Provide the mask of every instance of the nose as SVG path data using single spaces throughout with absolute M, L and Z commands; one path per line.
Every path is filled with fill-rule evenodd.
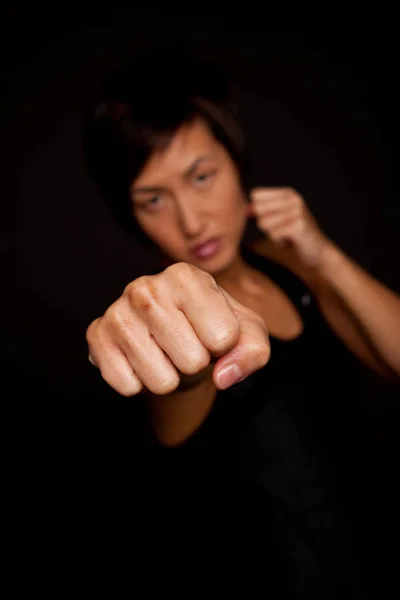
M 186 197 L 177 203 L 178 204 L 177 208 L 179 224 L 185 236 L 189 238 L 193 238 L 200 237 L 203 230 L 203 220 L 200 206 Z

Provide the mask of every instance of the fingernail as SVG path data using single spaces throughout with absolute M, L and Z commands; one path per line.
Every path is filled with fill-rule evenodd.
M 97 368 L 97 365 L 94 361 L 91 355 L 89 354 L 88 358 L 89 362 Z
M 242 377 L 242 372 L 237 364 L 233 364 L 224 367 L 220 372 L 217 377 L 217 382 L 220 389 L 226 389 L 231 386 L 238 382 Z

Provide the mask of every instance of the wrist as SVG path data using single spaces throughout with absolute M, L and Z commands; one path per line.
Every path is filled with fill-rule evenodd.
M 207 417 L 213 405 L 218 390 L 213 383 L 211 370 L 211 376 L 204 378 L 192 387 L 179 386 L 175 391 L 170 394 L 161 396 L 149 394 L 151 419 L 155 435 L 159 443 L 167 447 L 177 446 L 188 439 L 200 426 Z
M 182 373 L 179 373 L 180 381 L 178 388 L 174 391 L 179 392 L 189 390 L 191 390 L 201 385 L 211 376 L 213 371 L 214 365 L 210 363 L 207 367 L 200 372 L 194 375 L 186 375 Z

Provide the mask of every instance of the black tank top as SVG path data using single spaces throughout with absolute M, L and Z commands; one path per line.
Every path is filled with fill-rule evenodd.
M 286 293 L 301 315 L 304 325 L 303 333 L 295 340 L 288 342 L 271 338 L 271 359 L 264 368 L 227 390 L 219 391 L 209 416 L 192 437 L 177 448 L 162 448 L 155 440 L 145 422 L 141 424 L 142 438 L 134 436 L 122 453 L 110 459 L 108 467 L 102 469 L 84 503 L 80 502 L 77 516 L 71 519 L 78 524 L 80 538 L 85 530 L 90 540 L 114 548 L 132 544 L 140 554 L 142 563 L 148 561 L 156 578 L 160 565 L 167 565 L 169 589 L 173 589 L 174 573 L 180 582 L 185 574 L 190 580 L 190 598 L 200 581 L 207 580 L 210 594 L 217 582 L 227 594 L 234 590 L 249 597 L 294 598 L 325 598 L 360 597 L 358 567 L 346 507 L 350 481 L 358 459 L 353 442 L 355 428 L 360 429 L 362 418 L 358 401 L 356 362 L 329 329 L 320 314 L 312 294 L 301 281 L 287 270 L 244 248 L 243 257 L 251 266 L 268 275 Z
M 255 577 L 260 576 L 260 564 L 265 575 L 264 586 L 269 593 L 278 584 L 281 592 L 296 598 L 306 597 L 335 598 L 351 591 L 356 592 L 359 586 L 356 562 L 351 553 L 351 533 L 346 526 L 346 484 L 354 466 L 350 454 L 355 425 L 360 426 L 361 411 L 358 401 L 358 384 L 356 362 L 331 331 L 322 317 L 311 291 L 289 271 L 243 247 L 242 256 L 249 265 L 268 275 L 288 296 L 300 314 L 304 325 L 303 333 L 292 341 L 281 341 L 271 336 L 271 359 L 265 367 L 228 390 L 218 392 L 212 411 L 197 432 L 181 446 L 172 449 L 158 448 L 150 487 L 157 496 L 166 499 L 173 534 L 189 552 L 203 544 L 214 557 L 224 556 L 230 570 L 241 570 L 246 563 Z M 166 528 L 163 521 L 158 529 Z

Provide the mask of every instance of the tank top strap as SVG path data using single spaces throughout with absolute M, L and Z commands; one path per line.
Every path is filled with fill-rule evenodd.
M 310 311 L 315 305 L 315 300 L 311 291 L 306 284 L 290 271 L 277 263 L 247 248 L 243 247 L 241 250 L 241 254 L 246 263 L 271 278 L 286 294 L 304 319 L 310 315 Z

